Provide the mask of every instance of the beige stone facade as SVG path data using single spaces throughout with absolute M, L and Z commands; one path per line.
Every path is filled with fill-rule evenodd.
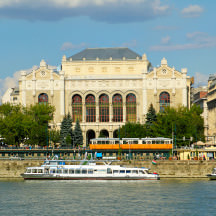
M 190 79 L 187 75 L 187 69 L 176 70 L 174 67 L 169 67 L 165 58 L 161 59 L 161 65 L 153 68 L 147 58 L 145 54 L 141 56 L 126 48 L 108 48 L 104 49 L 87 49 L 71 57 L 67 58 L 63 55 L 61 68 L 58 72 L 48 68 L 47 64 L 42 60 L 38 69 L 34 70 L 29 74 L 23 71 L 19 83 L 19 102 L 26 106 L 37 103 L 41 94 L 46 95 L 49 104 L 56 106 L 56 110 L 53 122 L 49 123 L 54 127 L 59 127 L 64 115 L 70 113 L 75 122 L 73 108 L 80 113 L 80 124 L 82 128 L 85 146 L 90 138 L 98 137 L 101 131 L 105 132 L 106 136 L 114 137 L 116 132 L 121 125 L 125 124 L 131 114 L 134 121 L 144 123 L 147 111 L 151 103 L 158 112 L 164 106 L 172 106 L 176 107 L 179 105 L 190 107 Z M 106 110 L 102 107 L 101 95 L 107 98 Z M 76 95 L 79 100 L 79 110 L 75 107 L 73 99 Z M 93 105 L 87 105 L 87 100 L 90 94 Z M 117 100 L 120 100 L 120 105 L 115 105 L 115 95 Z M 166 100 L 163 105 L 163 97 L 170 97 Z M 133 105 L 130 104 L 130 98 L 133 98 Z M 106 112 L 105 117 L 101 117 L 103 112 Z M 90 111 L 92 116 L 89 119 Z M 117 106 L 121 107 L 116 109 Z

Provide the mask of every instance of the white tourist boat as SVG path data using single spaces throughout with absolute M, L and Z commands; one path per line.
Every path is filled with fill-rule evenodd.
M 38 167 L 27 167 L 26 172 L 20 175 L 26 180 L 36 179 L 47 180 L 159 180 L 160 178 L 159 174 L 155 173 L 149 173 L 149 168 L 133 168 L 125 167 L 118 165 L 111 165 L 111 162 L 107 162 L 103 161 L 105 163 L 102 165 L 97 165 L 95 160 L 94 162 L 90 161 L 87 165 L 82 164 L 78 165 L 67 165 L 64 163 L 68 161 L 56 160 L 46 160 L 42 166 Z
M 211 180 L 216 180 L 216 168 L 214 168 L 211 174 L 207 174 L 207 177 Z

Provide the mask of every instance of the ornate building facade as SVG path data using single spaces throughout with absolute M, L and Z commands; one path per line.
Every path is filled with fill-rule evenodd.
M 173 67 L 169 67 L 165 58 L 161 59 L 161 65 L 153 68 L 145 55 L 140 55 L 127 48 L 97 48 L 93 49 L 86 49 L 70 57 L 63 56 L 61 66 L 61 70 L 57 72 L 49 68 L 43 59 L 39 68 L 28 74 L 23 70 L 19 84 L 19 95 L 17 97 L 20 103 L 26 106 L 37 103 L 48 103 L 55 106 L 56 110 L 53 122 L 49 123 L 53 127 L 59 127 L 64 115 L 70 113 L 74 122 L 79 119 L 83 133 L 84 141 L 84 146 L 88 144 L 91 138 L 97 137 L 101 134 L 110 138 L 115 137 L 120 126 L 128 122 L 137 122 L 144 123 L 147 111 L 151 103 L 157 111 L 163 110 L 167 106 L 172 106 L 176 107 L 180 105 L 190 107 L 190 79 L 185 68 L 178 71 Z

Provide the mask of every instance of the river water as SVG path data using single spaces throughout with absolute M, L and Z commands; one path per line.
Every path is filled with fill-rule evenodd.
M 67 215 L 79 216 L 104 215 L 109 216 L 120 215 L 124 216 L 129 215 L 186 215 L 194 216 L 205 215 L 216 215 L 216 181 L 211 181 L 204 179 L 162 179 L 159 181 L 33 181 L 26 181 L 19 179 L 0 179 L 0 215 L 5 216 L 19 216 L 23 215 L 36 216 L 49 215 L 58 216 Z

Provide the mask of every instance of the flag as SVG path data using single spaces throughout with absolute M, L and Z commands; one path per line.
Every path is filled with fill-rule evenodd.
M 156 165 L 157 163 L 154 159 L 152 162 L 153 165 Z

